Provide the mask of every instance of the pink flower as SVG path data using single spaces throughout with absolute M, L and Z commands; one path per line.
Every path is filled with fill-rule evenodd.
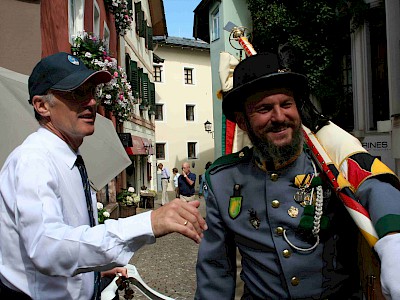
M 119 76 L 117 71 L 115 71 L 114 74 L 114 78 L 117 78 Z

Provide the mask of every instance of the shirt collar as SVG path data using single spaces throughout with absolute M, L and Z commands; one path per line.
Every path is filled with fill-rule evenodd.
M 51 149 L 52 154 L 58 159 L 56 160 L 62 161 L 71 169 L 73 168 L 78 154 L 80 154 L 79 151 L 77 152 L 71 149 L 67 143 L 55 134 L 44 127 L 40 127 L 37 132 L 45 137 L 44 142 L 49 145 L 48 149 Z

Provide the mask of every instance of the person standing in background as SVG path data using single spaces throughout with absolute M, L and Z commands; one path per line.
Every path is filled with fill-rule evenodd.
M 180 199 L 181 199 L 187 202 L 195 200 L 194 199 L 196 177 L 196 174 L 190 172 L 190 165 L 187 161 L 182 164 L 182 174 L 179 176 L 178 181 L 178 186 L 180 195 Z
M 173 176 L 174 174 L 173 181 L 175 193 L 176 198 L 179 198 L 179 194 L 178 179 L 180 175 L 178 170 L 177 168 L 173 168 Z
M 208 192 L 208 188 L 206 184 L 205 176 L 206 172 L 204 172 L 201 176 L 200 174 L 199 191 L 199 197 L 204 196 L 205 200 L 207 198 Z M 207 172 L 207 170 L 212 164 L 212 162 L 210 161 L 205 165 L 205 169 Z
M 162 195 L 162 202 L 161 204 L 162 206 L 169 202 L 168 194 L 167 193 L 167 189 L 170 177 L 169 171 L 165 168 L 164 167 L 162 163 L 160 163 L 159 162 L 158 167 L 161 171 L 161 177 Z

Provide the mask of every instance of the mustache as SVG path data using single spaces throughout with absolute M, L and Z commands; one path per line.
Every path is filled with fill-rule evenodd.
M 295 125 L 294 122 L 289 121 L 285 121 L 283 122 L 277 123 L 273 123 L 266 126 L 262 129 L 262 133 L 274 132 L 278 132 L 283 130 L 294 126 Z

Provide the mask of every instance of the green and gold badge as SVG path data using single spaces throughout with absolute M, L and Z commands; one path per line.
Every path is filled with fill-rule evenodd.
M 241 196 L 240 191 L 241 188 L 239 184 L 235 184 L 234 187 L 234 192 L 233 196 L 230 197 L 229 208 L 229 216 L 233 219 L 234 219 L 240 214 L 242 206 L 242 201 L 243 197 Z

